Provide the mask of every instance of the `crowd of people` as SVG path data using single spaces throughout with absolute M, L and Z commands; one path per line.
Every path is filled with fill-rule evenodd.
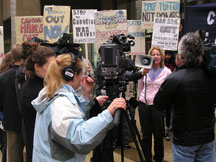
M 23 162 L 24 158 L 29 162 L 58 162 L 62 161 L 73 162 L 78 162 L 85 161 L 85 155 L 93 150 L 92 162 L 114 162 L 112 152 L 117 146 L 117 133 L 119 129 L 113 129 L 113 121 L 114 115 L 117 109 L 127 110 L 127 100 L 123 97 L 118 97 L 113 99 L 108 103 L 109 97 L 98 93 L 95 98 L 92 94 L 94 89 L 94 79 L 86 74 L 85 59 L 72 53 L 63 53 L 58 55 L 50 48 L 35 42 L 24 42 L 21 44 L 15 44 L 8 53 L 6 53 L 0 66 L 0 117 L 4 128 L 0 130 L 2 158 L 2 162 Z M 214 134 L 216 93 L 216 76 L 208 72 L 202 67 L 203 57 L 203 43 L 200 37 L 197 33 L 187 33 L 181 39 L 179 43 L 177 52 L 165 51 L 158 47 L 154 46 L 149 49 L 148 54 L 154 59 L 151 69 L 143 67 L 140 71 L 142 77 L 137 83 L 138 89 L 137 94 L 139 120 L 141 128 L 142 139 L 141 143 L 145 162 L 162 162 L 164 159 L 164 137 L 171 141 L 173 162 L 180 162 L 184 161 L 193 162 L 211 162 L 215 161 L 215 149 Z M 130 148 L 128 129 L 127 123 L 124 123 L 126 129 L 120 138 L 124 138 L 123 147 Z M 23 157 L 24 146 L 26 149 L 26 157 Z

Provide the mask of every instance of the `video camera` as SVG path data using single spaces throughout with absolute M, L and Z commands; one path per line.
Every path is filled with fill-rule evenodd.
M 135 43 L 132 39 L 134 39 L 135 38 L 129 35 L 127 37 L 123 34 L 118 34 L 120 35 L 115 35 L 111 36 L 107 42 L 101 45 L 99 49 L 99 53 L 101 58 L 100 62 L 101 66 L 100 76 L 101 76 L 105 79 L 118 79 L 120 75 L 126 72 L 127 71 L 131 71 L 136 69 L 136 68 L 132 60 L 125 57 L 125 53 L 130 51 L 131 49 L 131 45 L 132 47 Z M 127 38 L 128 38 L 132 40 L 127 40 Z
M 36 37 L 32 38 L 29 42 L 35 42 L 40 43 L 40 45 L 49 47 L 50 48 L 57 54 L 55 55 L 58 55 L 66 53 L 72 53 L 81 58 L 81 55 L 79 51 L 79 44 L 69 43 L 70 37 L 71 37 L 70 34 L 66 33 L 63 33 L 62 37 L 55 42 L 53 43 L 49 43 L 48 41 L 40 39 L 41 38 Z
M 141 72 L 138 72 L 133 60 L 129 58 L 126 58 L 125 53 L 130 51 L 131 47 L 135 44 L 133 40 L 135 38 L 131 36 L 126 36 L 123 34 L 119 34 L 121 35 L 115 35 L 111 36 L 107 42 L 101 45 L 99 49 L 100 59 L 97 64 L 97 66 L 95 70 L 95 74 L 97 86 L 96 91 L 96 95 L 108 95 L 110 100 L 111 100 L 117 97 L 124 97 L 124 93 L 126 90 L 126 86 L 129 81 L 136 81 L 142 78 L 142 76 Z
M 216 44 L 212 42 L 212 41 L 208 39 L 208 32 L 203 31 L 205 30 L 200 30 L 198 31 L 200 36 L 200 37 L 203 42 L 203 51 L 204 53 L 203 58 L 203 62 L 202 64 L 204 68 L 205 69 L 209 72 L 213 74 L 216 74 Z
M 97 64 L 95 71 L 95 75 L 97 79 L 96 84 L 96 96 L 102 95 L 106 95 L 109 97 L 104 104 L 102 109 L 106 109 L 115 98 L 121 97 L 125 98 L 125 93 L 124 93 L 127 89 L 126 85 L 131 81 L 136 81 L 142 78 L 142 73 L 137 71 L 134 61 L 129 58 L 126 58 L 125 53 L 130 51 L 132 46 L 136 43 L 133 40 L 134 38 L 130 36 L 126 36 L 123 34 L 115 35 L 109 38 L 107 42 L 101 45 L 99 49 L 100 59 Z M 137 129 L 134 119 L 135 109 L 138 105 L 138 101 L 132 97 L 128 100 L 126 100 L 127 106 L 126 112 L 121 110 L 122 109 L 117 109 L 115 112 L 113 121 L 114 129 L 120 130 L 120 137 L 123 137 L 121 132 L 123 126 L 124 118 L 128 124 L 138 152 L 140 152 L 139 146 L 141 146 L 136 139 L 141 139 L 138 132 Z M 123 154 L 123 139 L 120 139 L 122 160 L 124 159 Z M 138 154 L 141 156 L 140 158 L 142 159 L 142 155 Z M 141 140 L 139 141 L 141 144 Z M 118 127 L 116 126 L 121 125 Z

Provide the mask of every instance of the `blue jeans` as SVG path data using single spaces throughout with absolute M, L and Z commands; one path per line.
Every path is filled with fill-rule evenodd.
M 173 162 L 215 162 L 215 145 L 214 141 L 210 142 L 205 144 L 192 146 L 184 146 L 173 144 L 172 145 L 172 154 Z

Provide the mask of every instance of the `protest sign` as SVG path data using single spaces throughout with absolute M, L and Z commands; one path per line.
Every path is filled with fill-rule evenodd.
M 99 11 L 95 13 L 95 19 L 96 37 L 96 44 L 97 52 L 100 46 L 100 45 L 108 41 L 108 38 L 110 38 L 110 36 L 121 34 L 123 34 L 127 35 L 127 19 L 126 10 L 107 10 L 103 11 Z
M 131 35 L 135 37 L 135 41 L 134 39 L 135 45 L 133 46 L 131 46 L 131 50 L 130 54 L 133 55 L 144 55 L 145 53 L 145 33 L 143 29 L 141 29 L 141 20 L 127 20 L 128 35 Z
M 141 16 L 142 24 L 142 28 L 147 29 L 153 29 L 154 17 L 161 17 L 176 18 L 180 18 L 180 0 L 168 0 L 164 1 L 160 0 L 162 1 L 142 1 L 142 7 Z
M 76 43 L 95 43 L 96 39 L 95 24 L 94 14 L 98 11 L 96 10 L 72 10 L 72 15 L 73 33 L 73 42 Z
M 169 18 L 159 17 L 155 17 L 154 22 L 153 34 L 152 39 L 152 46 L 157 46 L 164 50 L 166 50 L 177 51 L 178 39 L 179 33 L 180 19 L 178 18 Z
M 15 16 L 15 20 L 16 36 L 16 43 L 21 43 L 25 41 L 31 40 L 33 37 L 37 37 L 41 39 L 44 39 L 43 26 L 43 16 L 26 16 L 20 17 L 22 16 L 17 16 L 16 18 Z
M 0 26 L 0 63 L 1 63 L 4 56 L 4 39 L 3 34 L 4 36 L 3 31 L 3 26 Z
M 50 42 L 55 42 L 64 35 L 62 34 L 64 33 L 69 33 L 70 14 L 70 6 L 45 6 L 44 9 L 44 38 Z

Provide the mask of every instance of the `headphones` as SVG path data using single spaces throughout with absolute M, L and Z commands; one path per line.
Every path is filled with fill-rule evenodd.
M 72 81 L 74 77 L 75 73 L 75 65 L 77 61 L 77 56 L 71 53 L 72 60 L 72 64 L 69 66 L 64 67 L 62 71 L 63 79 L 64 77 L 65 81 Z

